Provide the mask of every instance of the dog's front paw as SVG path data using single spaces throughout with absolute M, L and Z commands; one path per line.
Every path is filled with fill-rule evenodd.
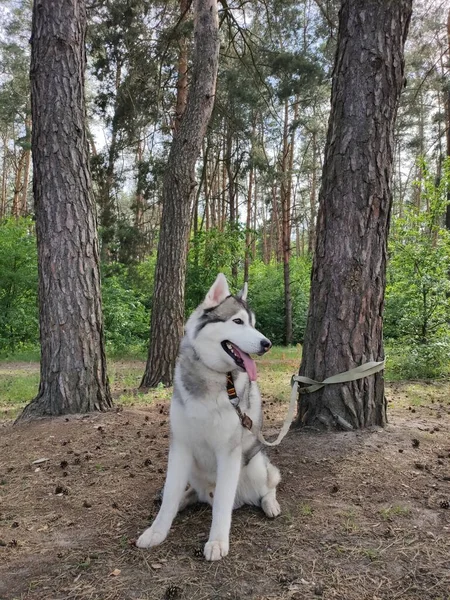
M 139 548 L 148 548 L 156 546 L 160 544 L 165 540 L 167 536 L 167 532 L 163 532 L 155 530 L 151 526 L 140 536 L 136 542 L 136 546 Z
M 281 509 L 279 503 L 273 495 L 268 495 L 267 497 L 263 498 L 261 502 L 261 506 L 265 514 L 270 518 L 275 518 L 281 514 Z
M 215 561 L 219 560 L 227 555 L 229 550 L 229 545 L 228 541 L 208 541 L 205 545 L 204 551 L 204 555 L 207 561 Z

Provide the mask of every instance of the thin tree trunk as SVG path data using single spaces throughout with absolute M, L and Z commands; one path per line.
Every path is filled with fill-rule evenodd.
M 0 212 L 0 219 L 6 217 L 7 184 L 8 176 L 9 169 L 8 152 L 7 144 L 8 140 L 7 132 L 5 132 L 2 138 L 3 148 L 2 173 L 1 191 Z
M 23 411 L 20 420 L 39 417 L 106 409 L 113 406 L 107 379 L 102 317 L 97 235 L 89 169 L 84 93 L 86 10 L 84 0 L 35 0 L 33 7 L 31 71 L 33 176 L 38 254 L 41 356 L 41 375 L 38 395 Z
M 100 249 L 102 262 L 110 261 L 113 257 L 111 248 L 115 237 L 115 229 L 117 217 L 117 209 L 115 195 L 115 164 L 118 152 L 117 147 L 118 130 L 117 119 L 117 114 L 119 102 L 118 97 L 122 74 L 122 66 L 120 60 L 116 64 L 115 87 L 115 91 L 116 97 L 111 126 L 111 140 L 108 151 L 108 161 L 104 176 L 100 186 L 98 197 L 100 207 L 99 218 L 101 229 L 101 238 Z
M 391 180 L 393 157 L 393 136 L 399 96 L 404 82 L 404 66 L 403 51 L 411 13 L 412 0 L 343 0 L 340 14 L 338 43 L 332 90 L 331 111 L 320 195 L 317 236 L 311 283 L 310 301 L 300 373 L 319 381 L 370 361 L 383 360 L 382 319 L 386 274 L 386 245 L 391 208 Z M 313 393 L 299 395 L 298 425 L 351 429 L 386 424 L 386 410 L 383 375 L 378 373 L 355 382 L 329 385 Z
M 446 127 L 446 150 L 447 158 L 450 158 L 450 86 L 447 84 L 445 92 L 445 105 Z M 447 16 L 447 54 L 448 60 L 450 63 L 450 9 Z M 450 230 L 450 189 L 447 193 L 447 197 L 448 203 L 446 209 L 446 219 L 445 224 L 447 229 Z
M 187 74 L 188 70 L 188 38 L 183 34 L 179 40 L 178 74 L 177 85 L 177 95 L 175 113 L 174 132 L 178 131 L 182 117 L 185 111 L 188 94 L 188 78 Z M 187 19 L 189 8 L 192 0 L 180 0 L 180 19 L 179 26 L 183 26 Z
M 26 143 L 24 165 L 24 169 L 22 191 L 20 203 L 20 211 L 22 215 L 26 215 L 28 212 L 28 194 L 29 178 L 31 158 L 31 116 L 28 116 L 25 121 L 26 129 Z
M 244 269 L 244 282 L 248 282 L 249 268 L 250 261 L 251 243 L 251 235 L 250 230 L 252 222 L 252 204 L 253 182 L 253 174 L 254 170 L 252 165 L 249 172 L 249 180 L 247 194 L 247 210 L 246 223 L 245 246 Z
M 14 182 L 14 191 L 12 207 L 12 216 L 17 218 L 20 216 L 21 196 L 22 188 L 23 184 L 22 179 L 22 174 L 25 162 L 25 150 L 22 150 L 19 159 L 18 159 Z
M 252 219 L 252 226 L 253 232 L 251 238 L 251 254 L 254 260 L 256 256 L 256 245 L 257 233 L 256 235 L 257 227 L 257 206 L 258 182 L 256 174 L 256 167 L 253 170 L 254 186 L 253 184 L 254 192 L 253 204 Z
M 288 101 L 286 99 L 285 104 L 282 165 L 281 163 L 282 178 L 280 194 L 282 217 L 282 254 L 283 258 L 284 292 L 285 332 L 285 344 L 289 346 L 292 342 L 293 331 L 292 314 L 292 305 L 290 275 L 291 241 L 291 217 L 292 174 L 293 164 L 295 133 L 294 127 L 291 134 L 291 139 L 288 138 L 289 124 L 289 120 Z M 298 112 L 298 102 L 296 102 L 294 112 L 294 123 L 297 118 Z
M 317 175 L 317 135 L 315 129 L 312 133 L 312 154 L 313 156 L 311 189 L 310 200 L 310 223 L 308 241 L 308 252 L 312 255 L 315 245 L 316 219 L 316 205 Z
M 151 340 L 146 368 L 141 384 L 142 388 L 154 387 L 161 383 L 168 385 L 172 384 L 175 361 L 183 331 L 184 317 L 184 295 L 188 239 L 193 192 L 195 188 L 195 166 L 213 107 L 216 85 L 219 46 L 217 0 L 196 0 L 194 7 L 194 43 L 193 74 L 185 112 L 171 146 L 163 187 L 163 206 L 155 278 L 151 324 Z

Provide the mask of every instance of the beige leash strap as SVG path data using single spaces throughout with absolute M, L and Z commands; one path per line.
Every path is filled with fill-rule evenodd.
M 300 390 L 300 393 L 310 393 L 318 390 L 326 385 L 331 384 L 348 382 L 358 380 L 376 373 L 385 368 L 385 360 L 377 362 L 372 361 L 359 366 L 342 373 L 330 377 L 321 382 L 312 379 L 307 377 L 296 375 L 292 376 L 291 383 L 292 388 L 289 408 L 281 430 L 275 441 L 271 442 L 267 442 L 264 438 L 261 431 L 254 434 L 263 445 L 271 447 L 279 445 L 288 432 L 293 419 L 298 393 L 298 383 L 306 383 L 311 385 Z

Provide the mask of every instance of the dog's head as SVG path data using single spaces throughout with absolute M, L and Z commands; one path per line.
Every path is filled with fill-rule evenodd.
M 224 275 L 220 273 L 207 294 L 203 302 L 190 317 L 186 325 L 186 333 L 200 358 L 208 367 L 216 371 L 225 373 L 237 368 L 246 371 L 251 381 L 256 379 L 256 366 L 249 354 L 256 354 L 261 355 L 268 351 L 272 345 L 268 339 L 255 329 L 255 316 L 249 309 L 246 302 L 247 292 L 247 283 L 237 296 L 231 295 Z

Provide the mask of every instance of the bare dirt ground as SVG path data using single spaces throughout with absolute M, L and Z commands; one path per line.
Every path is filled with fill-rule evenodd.
M 207 537 L 212 513 L 204 506 L 193 507 L 178 516 L 166 543 L 149 552 L 135 548 L 132 543 L 157 512 L 155 498 L 164 481 L 168 443 L 168 401 L 130 407 L 103 414 L 63 418 L 15 426 L 7 420 L 0 424 L 0 599 L 47 600 L 241 599 L 450 600 L 450 493 L 450 384 L 429 385 L 389 384 L 390 424 L 385 430 L 323 434 L 302 431 L 290 433 L 280 447 L 269 454 L 284 476 L 278 492 L 283 515 L 270 522 L 259 509 L 245 508 L 234 512 L 229 557 L 217 563 L 206 563 L 201 554 Z M 269 398 L 265 401 L 267 434 L 281 424 L 287 406 Z

